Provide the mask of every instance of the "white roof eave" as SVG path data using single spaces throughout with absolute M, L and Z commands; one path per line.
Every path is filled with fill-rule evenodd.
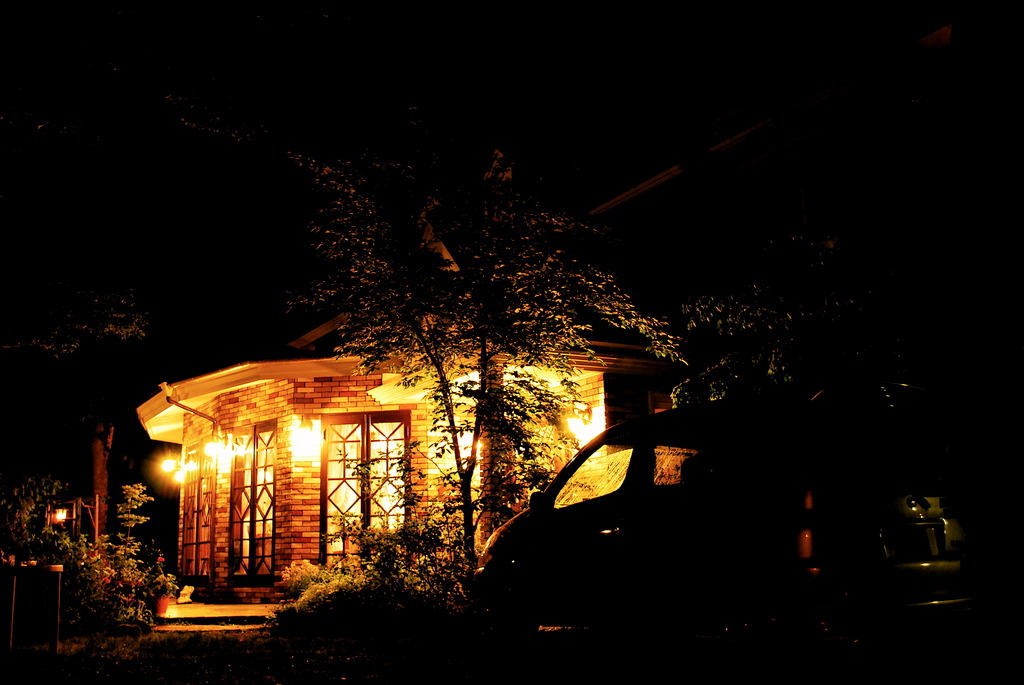
M 186 411 L 180 407 L 168 402 L 168 398 L 192 408 L 197 409 L 224 392 L 232 391 L 273 380 L 341 376 L 350 375 L 360 364 L 360 360 L 355 358 L 328 358 L 254 362 L 248 362 L 183 381 L 162 385 L 162 390 L 137 408 L 136 413 L 151 439 L 161 441 L 181 444 L 183 440 L 183 418 Z

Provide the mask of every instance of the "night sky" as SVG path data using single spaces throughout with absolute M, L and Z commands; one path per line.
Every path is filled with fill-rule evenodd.
M 737 246 L 752 245 L 798 202 L 780 179 L 793 179 L 795 159 L 837 233 L 857 235 L 864 252 L 915 255 L 914 287 L 940 293 L 922 310 L 935 357 L 997 348 L 965 330 L 973 314 L 961 310 L 992 292 L 973 277 L 990 249 L 962 225 L 971 201 L 963 167 L 977 164 L 966 129 L 972 127 L 962 45 L 971 45 L 970 25 L 956 24 L 957 56 L 920 69 L 905 59 L 911 41 L 955 19 L 940 3 L 882 13 L 869 9 L 816 11 L 678 11 L 561 15 L 517 9 L 464 12 L 336 10 L 336 3 L 294 3 L 272 11 L 183 8 L 0 10 L 0 223 L 3 229 L 3 294 L 8 312 L 52 281 L 99 288 L 131 288 L 152 322 L 146 340 L 122 344 L 96 342 L 69 359 L 53 360 L 32 352 L 5 355 L 5 414 L 16 418 L 18 460 L 35 466 L 45 453 L 64 466 L 88 457 L 75 443 L 76 418 L 100 407 L 119 424 L 113 456 L 133 468 L 155 457 L 132 413 L 164 381 L 173 382 L 242 361 L 273 356 L 309 322 L 285 317 L 286 293 L 303 285 L 309 256 L 305 228 L 320 201 L 290 153 L 326 160 L 351 157 L 364 150 L 401 153 L 411 146 L 428 146 L 462 170 L 480 168 L 496 147 L 516 162 L 516 176 L 552 206 L 583 213 L 676 164 L 687 164 L 688 175 L 602 217 L 632 237 L 620 249 L 627 279 L 654 307 L 670 313 L 685 291 L 736 269 Z M 761 173 L 756 163 L 735 171 L 733 158 L 706 154 L 714 145 L 816 92 L 849 83 L 870 85 L 857 113 L 803 142 L 781 136 L 762 151 L 783 172 Z M 969 383 L 966 360 L 950 358 L 959 391 Z

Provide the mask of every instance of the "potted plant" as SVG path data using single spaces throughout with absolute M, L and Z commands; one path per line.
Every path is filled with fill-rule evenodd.
M 166 573 L 163 566 L 164 558 L 159 556 L 147 583 L 147 589 L 150 595 L 155 601 L 155 615 L 161 618 L 165 616 L 171 600 L 179 591 L 179 587 L 173 574 Z

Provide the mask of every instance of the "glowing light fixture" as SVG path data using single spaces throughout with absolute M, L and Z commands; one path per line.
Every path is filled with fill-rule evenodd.
M 321 423 L 319 419 L 303 419 L 293 426 L 291 440 L 291 452 L 293 458 L 313 459 L 320 457 L 323 438 L 322 434 Z
M 804 529 L 799 531 L 797 539 L 797 558 L 802 559 L 809 559 L 813 558 L 813 540 L 812 531 L 809 529 Z
M 81 514 L 83 509 L 83 502 L 81 498 L 76 498 L 71 500 L 47 502 L 45 519 L 48 526 L 60 526 L 74 536 L 80 535 Z
M 583 405 L 577 408 L 577 415 L 568 419 L 566 423 L 569 430 L 582 446 L 588 443 L 604 430 L 604 407 L 591 407 L 587 405 Z
M 198 463 L 191 461 L 184 462 L 174 459 L 166 459 L 161 464 L 161 468 L 165 473 L 170 473 L 174 481 L 181 483 L 185 482 L 186 474 L 190 471 L 196 471 L 199 467 Z

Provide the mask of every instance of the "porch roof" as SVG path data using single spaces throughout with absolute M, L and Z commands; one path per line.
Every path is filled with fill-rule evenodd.
M 247 362 L 183 381 L 161 384 L 161 391 L 137 408 L 136 412 L 151 439 L 180 444 L 183 440 L 183 419 L 187 410 L 173 402 L 181 403 L 192 409 L 197 409 L 220 394 L 274 380 L 342 376 L 350 375 L 361 364 L 358 358 L 339 358 L 307 359 Z

